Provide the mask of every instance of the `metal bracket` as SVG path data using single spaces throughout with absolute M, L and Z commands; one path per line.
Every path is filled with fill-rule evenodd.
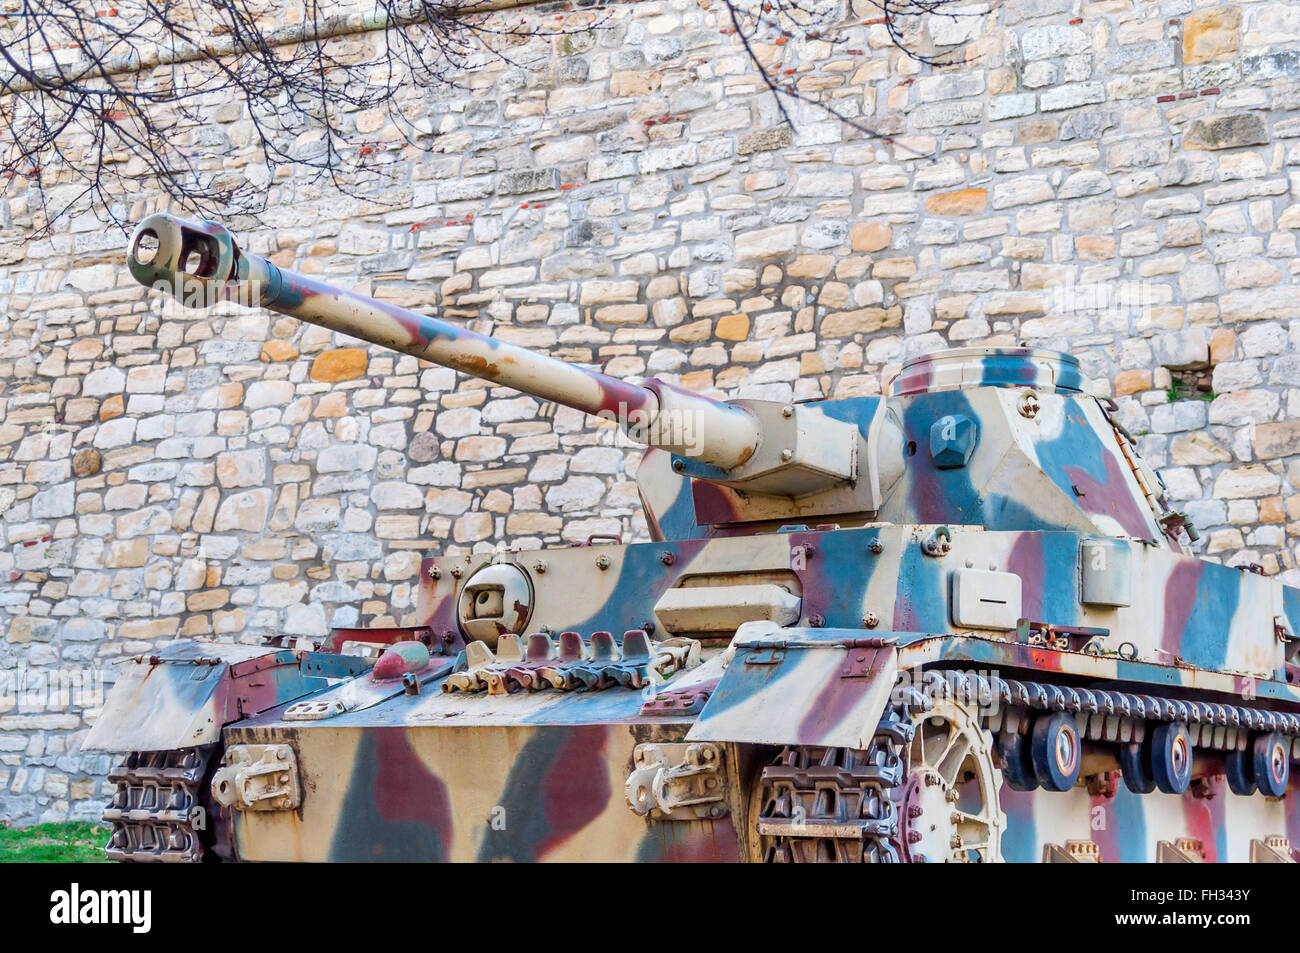
M 690 820 L 719 818 L 727 814 L 722 748 L 712 743 L 677 743 L 673 744 L 640 744 L 634 750 L 634 767 L 626 783 L 626 796 L 629 805 L 636 814 L 664 820 Z
M 951 550 L 952 542 L 952 534 L 948 526 L 942 525 L 935 528 L 922 542 L 922 549 L 925 554 L 934 557 L 941 557 L 945 555 Z
M 1044 844 L 1042 863 L 1101 863 L 1099 846 L 1091 840 L 1067 840 L 1064 845 L 1050 844 Z
M 295 703 L 287 708 L 282 716 L 284 721 L 314 721 L 325 720 L 344 713 L 349 709 L 340 699 L 327 699 L 325 700 L 307 700 Z
M 1157 863 L 1205 863 L 1205 853 L 1202 841 L 1197 838 L 1180 838 L 1175 841 L 1159 841 L 1157 845 Z
M 1200 533 L 1185 512 L 1167 511 L 1157 517 L 1157 522 L 1166 536 L 1176 537 L 1180 529 L 1186 532 L 1189 539 L 1194 542 L 1200 539 Z
M 316 652 L 303 652 L 299 659 L 300 668 L 304 675 L 322 678 L 351 678 L 363 674 L 373 667 L 374 660 L 358 656 Z
M 211 785 L 213 797 L 223 806 L 237 810 L 260 811 L 292 810 L 300 806 L 302 793 L 295 753 L 289 745 L 267 745 L 233 745 L 225 751 L 220 768 L 214 773 Z
M 872 640 L 861 640 L 863 644 L 846 644 L 846 657 L 839 671 L 839 678 L 869 678 L 875 676 L 884 660 L 881 656 L 881 650 L 884 646 L 884 640 L 876 639 Z
M 639 712 L 640 716 L 653 715 L 678 715 L 697 714 L 701 712 L 717 686 L 719 679 L 712 679 L 705 682 L 679 689 L 670 689 L 660 692 L 650 699 L 643 703 Z
M 1106 654 L 1103 641 L 1110 636 L 1109 628 L 1058 625 L 1021 618 L 1016 628 L 1017 640 L 1031 645 L 1048 647 L 1060 651 L 1079 651 L 1087 649 L 1091 645 L 1097 646 L 1088 654 Z
M 432 647 L 435 640 L 433 630 L 427 626 L 414 626 L 412 627 L 386 627 L 364 628 L 351 627 L 333 628 L 330 635 L 322 642 L 318 651 L 327 654 L 340 654 L 345 642 L 356 642 L 368 645 L 389 645 L 403 641 L 419 641 Z
M 1291 631 L 1286 619 L 1282 616 L 1275 616 L 1274 623 L 1274 632 L 1277 639 L 1284 647 L 1284 656 L 1287 661 L 1294 661 L 1300 649 L 1300 639 Z
M 1291 850 L 1289 838 L 1279 835 L 1271 835 L 1261 839 L 1252 839 L 1250 847 L 1250 863 L 1295 863 L 1296 861 Z
M 1106 799 L 1111 799 L 1117 795 L 1121 781 L 1121 771 L 1109 771 L 1090 776 L 1086 780 L 1087 790 L 1091 796 Z M 1098 735 L 1104 730 L 1104 715 L 1097 731 Z M 1093 737 L 1090 732 L 1088 738 Z

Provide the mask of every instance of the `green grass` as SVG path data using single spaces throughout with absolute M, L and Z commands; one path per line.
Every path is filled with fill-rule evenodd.
M 1174 377 L 1166 390 L 1166 398 L 1168 403 L 1189 399 L 1212 401 L 1217 396 L 1211 391 L 1192 391 L 1184 379 Z
M 0 825 L 0 863 L 67 863 L 106 862 L 103 848 L 108 839 L 109 829 L 96 824 L 83 822 L 44 823 L 30 828 L 17 828 Z

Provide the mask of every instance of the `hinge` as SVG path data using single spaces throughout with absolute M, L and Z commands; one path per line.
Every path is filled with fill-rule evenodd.
M 639 712 L 640 716 L 653 715 L 676 715 L 697 714 L 702 711 L 717 685 L 717 678 L 708 682 L 680 689 L 663 691 L 643 703 Z
M 745 656 L 744 663 L 748 665 L 776 665 L 783 661 L 785 656 L 785 648 L 779 647 L 753 649 Z

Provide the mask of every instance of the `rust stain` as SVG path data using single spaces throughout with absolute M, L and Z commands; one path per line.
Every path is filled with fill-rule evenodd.
M 466 354 L 459 361 L 462 370 L 475 376 L 484 377 L 495 380 L 501 375 L 500 369 L 496 364 L 481 356 Z

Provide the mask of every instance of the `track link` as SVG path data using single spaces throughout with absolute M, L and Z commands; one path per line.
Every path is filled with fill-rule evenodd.
M 1235 748 L 1240 736 L 1254 732 L 1278 732 L 1291 738 L 1293 758 L 1300 755 L 1300 715 L 1248 705 L 1169 698 L 1108 689 L 1090 689 L 972 674 L 958 671 L 926 671 L 924 693 L 932 698 L 936 693 L 970 702 L 984 712 L 984 724 L 995 733 L 1013 723 L 1012 713 L 1066 711 L 1083 718 L 1081 734 L 1090 740 L 1119 741 L 1140 740 L 1149 723 L 1180 722 L 1187 725 L 1198 748 Z
M 903 706 L 886 711 L 868 748 L 858 749 L 812 746 L 786 746 L 761 773 L 762 803 L 756 823 L 764 862 L 897 862 L 901 859 L 895 790 L 903 783 L 902 746 L 911 739 L 913 728 Z
M 927 671 L 920 689 L 909 689 L 904 700 L 886 711 L 868 749 L 787 745 L 760 773 L 761 804 L 755 824 L 764 862 L 898 862 L 908 856 L 901 839 L 906 835 L 899 813 L 906 770 L 903 751 L 914 730 L 909 714 L 930 709 L 930 700 L 945 698 L 968 703 L 980 711 L 980 726 L 993 732 L 1011 729 L 1031 713 L 1065 711 L 1080 717 L 1080 734 L 1089 739 L 1116 742 L 1139 740 L 1155 723 L 1185 722 L 1197 747 L 1229 749 L 1240 746 L 1242 737 L 1252 732 L 1275 731 L 1290 737 L 1293 758 L 1300 757 L 1300 715 L 1249 705 L 1179 699 L 1107 689 L 1090 689 L 948 671 Z
M 118 786 L 102 817 L 113 829 L 106 853 L 110 860 L 124 862 L 152 862 L 193 863 L 203 860 L 204 850 L 199 831 L 202 827 L 203 809 L 200 805 L 200 786 L 205 776 L 214 746 L 165 751 L 133 752 L 107 776 Z

